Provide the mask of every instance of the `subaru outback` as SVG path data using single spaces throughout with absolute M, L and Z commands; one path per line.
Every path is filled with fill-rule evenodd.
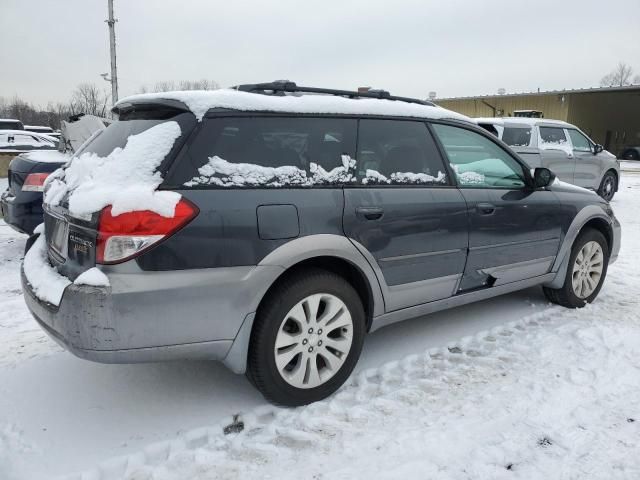
M 358 92 L 301 87 L 291 82 L 276 82 L 208 92 L 175 92 L 137 95 L 120 101 L 113 109 L 120 119 L 96 136 L 82 152 L 46 180 L 43 225 L 38 227 L 23 261 L 22 281 L 26 302 L 35 319 L 50 336 L 79 357 L 108 364 L 179 359 L 208 359 L 221 361 L 235 373 L 244 373 L 269 401 L 288 406 L 307 404 L 330 395 L 344 383 L 356 365 L 367 333 L 392 323 L 540 284 L 549 300 L 573 309 L 594 301 L 620 248 L 620 227 L 609 204 L 591 191 L 556 181 L 550 170 L 538 167 L 533 173 L 508 146 L 466 117 L 420 100 L 392 96 L 386 91 Z

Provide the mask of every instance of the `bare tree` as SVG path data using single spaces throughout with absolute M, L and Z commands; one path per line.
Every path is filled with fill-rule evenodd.
M 631 79 L 633 71 L 631 67 L 624 62 L 620 62 L 615 69 L 601 79 L 601 86 L 625 86 L 631 84 Z
M 153 93 L 180 90 L 215 90 L 220 88 L 219 84 L 214 80 L 200 79 L 202 80 L 182 80 L 177 82 L 172 80 L 160 81 L 157 82 L 151 87 L 144 85 L 138 89 L 138 93 L 142 93 L 155 92 Z
M 107 113 L 107 107 L 110 98 L 107 92 L 101 91 L 94 83 L 81 83 L 76 88 L 72 94 L 69 104 L 69 109 L 73 114 L 82 113 L 104 117 Z

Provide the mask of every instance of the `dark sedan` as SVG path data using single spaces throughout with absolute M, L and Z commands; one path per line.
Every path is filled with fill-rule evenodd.
M 0 198 L 0 206 L 5 222 L 17 231 L 31 235 L 35 227 L 43 221 L 43 211 L 42 206 L 44 183 L 49 174 L 66 163 L 70 157 L 55 150 L 37 151 L 17 155 L 10 163 L 8 173 L 8 188 Z

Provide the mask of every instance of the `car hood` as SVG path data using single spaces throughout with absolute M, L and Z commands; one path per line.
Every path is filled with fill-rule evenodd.
M 589 195 L 598 198 L 600 198 L 594 191 L 565 182 L 560 180 L 556 178 L 552 184 L 548 187 L 551 191 L 581 194 Z

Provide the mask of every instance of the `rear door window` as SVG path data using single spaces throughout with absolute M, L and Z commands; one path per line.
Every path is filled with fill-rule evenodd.
M 357 156 L 358 176 L 361 183 L 366 184 L 393 184 L 448 185 L 448 180 L 446 171 L 435 142 L 430 133 L 425 123 L 417 121 L 383 120 L 364 119 L 360 121 L 358 140 L 358 151 Z
M 355 166 L 356 120 L 338 118 L 282 117 L 225 117 L 205 119 L 199 133 L 190 146 L 187 164 L 180 166 L 175 182 L 188 187 L 280 187 L 326 185 L 337 185 L 355 182 Z

